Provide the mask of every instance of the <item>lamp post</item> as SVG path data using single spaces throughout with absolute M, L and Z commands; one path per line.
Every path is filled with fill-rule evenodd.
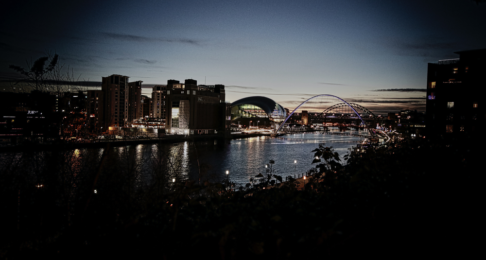
M 294 160 L 294 172 L 296 172 L 296 166 L 297 160 Z
M 229 185 L 229 170 L 225 170 L 227 171 L 224 173 L 226 173 L 226 177 L 228 185 Z
M 305 183 L 306 177 L 305 174 L 303 178 L 304 180 L 304 191 L 305 189 Z

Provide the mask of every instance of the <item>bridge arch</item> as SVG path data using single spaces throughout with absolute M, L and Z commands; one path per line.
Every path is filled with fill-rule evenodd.
M 375 114 L 368 109 L 358 104 L 354 103 L 339 103 L 327 108 L 321 113 L 319 114 L 329 113 L 336 109 L 343 107 L 347 107 L 350 106 L 354 108 L 354 110 L 363 112 L 365 114 L 372 117 L 373 118 L 377 118 Z
M 315 98 L 324 96 L 331 97 L 335 98 L 341 101 L 351 108 L 361 121 L 363 125 L 366 125 L 365 121 L 362 118 L 353 106 L 351 105 L 343 99 L 333 95 L 327 94 L 321 94 L 312 97 L 306 100 L 294 109 L 286 118 L 280 125 L 276 130 L 276 132 L 277 134 L 287 121 L 294 113 L 298 109 L 303 105 L 309 101 Z

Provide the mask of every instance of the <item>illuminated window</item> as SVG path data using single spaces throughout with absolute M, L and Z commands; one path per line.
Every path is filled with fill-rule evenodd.
M 432 89 L 436 87 L 436 82 L 435 81 L 430 83 L 430 88 L 432 88 Z
M 468 71 L 468 67 L 465 67 L 465 73 L 469 72 Z
M 447 108 L 450 109 L 454 108 L 454 102 L 447 102 Z
M 458 72 L 458 68 L 456 67 L 457 68 L 453 68 L 453 74 L 457 74 Z
M 433 92 L 431 92 L 431 93 L 428 97 L 429 100 L 435 100 L 435 96 Z
M 446 133 L 452 133 L 453 131 L 453 125 L 446 125 Z
M 473 103 L 473 108 L 478 108 L 478 103 L 476 102 Z
M 463 132 L 464 132 L 464 128 L 465 130 L 464 126 L 460 126 L 460 131 Z

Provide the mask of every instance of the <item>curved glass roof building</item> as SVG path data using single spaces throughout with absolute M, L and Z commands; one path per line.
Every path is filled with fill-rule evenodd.
M 271 121 L 278 122 L 284 121 L 287 115 L 286 111 L 281 105 L 277 103 L 273 100 L 269 98 L 261 96 L 254 96 L 250 97 L 246 97 L 236 101 L 231 104 L 231 119 L 233 120 L 249 118 L 267 118 Z

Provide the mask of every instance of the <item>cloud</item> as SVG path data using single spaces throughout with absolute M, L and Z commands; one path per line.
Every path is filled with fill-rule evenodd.
M 224 87 L 232 89 L 234 88 L 236 89 L 253 90 L 258 90 L 260 89 L 271 90 L 271 88 L 261 87 L 254 87 L 244 86 L 232 85 L 228 85 Z
M 102 33 L 105 37 L 117 40 L 125 41 L 138 42 L 157 42 L 176 43 L 180 43 L 194 45 L 202 45 L 202 42 L 198 40 L 193 39 L 181 38 L 162 38 L 148 37 L 129 34 L 125 34 L 115 33 L 103 32 L 105 33 Z
M 347 102 L 358 103 L 366 103 L 385 104 L 408 104 L 419 103 L 423 103 L 426 101 L 425 99 L 421 100 L 395 100 L 377 99 L 378 100 L 372 99 L 346 99 Z
M 154 60 L 140 59 L 135 59 L 134 61 L 138 63 L 147 64 L 154 64 L 158 61 Z
M 306 105 L 317 104 L 323 104 L 336 103 L 338 102 L 332 101 L 314 101 L 313 100 L 306 102 L 305 106 Z M 298 105 L 304 102 L 304 100 L 288 100 L 284 101 L 280 101 L 277 103 L 288 104 L 294 104 Z
M 456 42 L 451 42 L 447 40 L 441 40 L 427 39 L 417 40 L 413 42 L 400 39 L 391 39 L 384 42 L 388 47 L 394 49 L 397 54 L 403 56 L 414 56 L 423 57 L 429 59 L 431 58 L 436 59 L 447 58 L 443 55 L 452 55 L 453 52 L 461 48 L 462 46 Z
M 428 91 L 426 89 L 408 88 L 402 88 L 400 89 L 381 89 L 373 90 L 371 91 L 386 92 L 424 92 Z
M 409 43 L 403 42 L 400 44 L 398 44 L 400 48 L 404 49 L 413 50 L 425 51 L 443 49 L 450 49 L 455 48 L 456 44 L 449 42 L 429 42 L 413 43 Z
M 424 102 L 426 98 L 425 96 L 423 97 L 411 97 L 397 98 L 386 98 L 389 99 L 415 99 L 424 100 Z
M 78 81 L 50 80 L 46 80 L 45 83 L 51 85 L 55 86 L 56 85 L 74 86 L 89 87 L 101 87 L 102 83 L 103 82 L 97 81 Z M 14 84 L 18 83 L 22 84 L 23 83 L 28 84 L 32 84 L 32 81 L 25 79 L 14 79 L 7 77 L 2 77 L 0 78 L 4 78 L 7 80 L 0 80 L 0 82 L 5 84 L 6 83 Z
M 345 84 L 333 83 L 318 82 L 318 84 L 330 85 L 334 85 L 345 86 Z
M 305 96 L 310 97 L 318 95 L 319 94 L 313 94 L 295 93 L 271 93 L 257 92 L 259 93 L 254 92 L 236 91 L 230 90 L 226 92 L 229 93 L 227 92 L 234 93 L 240 93 L 256 95 L 274 95 L 291 96 Z

